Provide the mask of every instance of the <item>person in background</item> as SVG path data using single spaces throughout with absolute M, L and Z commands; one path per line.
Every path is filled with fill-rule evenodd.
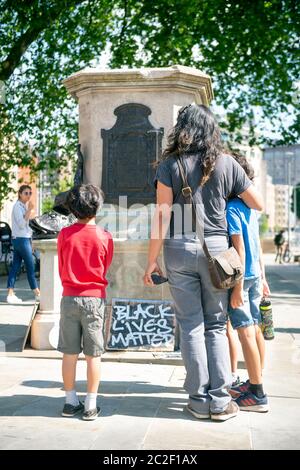
M 274 243 L 276 248 L 276 253 L 275 261 L 276 263 L 278 259 L 279 264 L 282 264 L 283 250 L 284 245 L 286 241 L 284 236 L 285 230 L 281 230 L 275 235 L 274 239 Z
M 29 185 L 24 184 L 19 188 L 18 195 L 18 199 L 13 207 L 12 214 L 12 242 L 14 251 L 13 252 L 13 262 L 8 276 L 7 287 L 8 288 L 7 301 L 10 304 L 19 304 L 23 301 L 15 295 L 14 290 L 17 275 L 21 267 L 22 261 L 23 259 L 25 264 L 28 282 L 35 295 L 35 300 L 39 302 L 40 296 L 40 292 L 35 275 L 32 251 L 32 231 L 29 225 L 29 220 L 35 217 L 34 203 L 31 201 L 32 191 Z
M 245 267 L 243 280 L 238 283 L 230 292 L 229 315 L 232 327 L 237 330 L 242 347 L 249 378 L 246 382 L 233 384 L 230 392 L 241 410 L 261 412 L 267 412 L 269 408 L 268 398 L 264 391 L 262 381 L 262 371 L 264 367 L 265 347 L 264 339 L 259 325 L 261 321 L 259 305 L 262 295 L 266 297 L 270 295 L 270 290 L 266 278 L 259 236 L 259 228 L 257 214 L 255 210 L 249 208 L 242 199 L 233 194 L 229 198 L 226 210 L 229 236 Z M 241 166 L 250 180 L 254 180 L 254 171 L 244 156 L 233 152 L 233 157 Z M 231 358 L 237 362 L 236 341 L 229 325 L 227 334 L 231 351 Z M 231 369 L 236 371 L 237 365 L 234 361 Z
M 107 280 L 106 274 L 113 258 L 113 240 L 111 234 L 96 225 L 95 217 L 103 202 L 103 192 L 97 187 L 90 184 L 76 186 L 68 192 L 67 205 L 74 216 L 78 219 L 76 223 L 61 230 L 58 239 L 58 250 L 59 272 L 63 288 L 63 296 L 61 302 L 61 311 L 58 350 L 63 353 L 62 371 L 66 401 L 61 415 L 65 417 L 72 417 L 79 413 L 83 413 L 81 418 L 88 421 L 96 420 L 101 408 L 97 406 L 97 394 L 100 381 L 100 357 L 104 350 L 104 317 Z M 75 387 L 76 369 L 78 356 L 83 349 L 87 365 L 87 393 L 84 405 L 78 400 Z

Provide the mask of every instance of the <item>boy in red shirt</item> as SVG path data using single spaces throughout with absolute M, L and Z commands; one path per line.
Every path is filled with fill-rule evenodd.
M 63 288 L 58 349 L 63 353 L 62 371 L 66 400 L 61 416 L 71 417 L 81 412 L 84 420 L 95 420 L 101 410 L 96 404 L 97 394 L 100 378 L 100 357 L 104 349 L 104 339 L 103 335 L 105 302 L 107 281 L 105 275 L 112 261 L 113 251 L 113 242 L 111 234 L 98 227 L 95 222 L 95 217 L 103 202 L 103 193 L 98 187 L 88 184 L 74 187 L 68 194 L 67 203 L 71 212 L 78 218 L 77 223 L 61 230 L 58 239 L 58 250 L 59 272 Z M 84 405 L 78 400 L 75 388 L 76 367 L 78 356 L 82 350 L 85 355 L 87 366 L 87 394 Z

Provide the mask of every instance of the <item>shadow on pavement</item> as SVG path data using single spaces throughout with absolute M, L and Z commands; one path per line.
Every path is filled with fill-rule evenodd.
M 149 382 L 141 381 L 104 381 L 106 380 L 100 382 L 100 393 L 107 394 L 118 394 L 123 393 L 127 394 L 144 393 L 152 394 L 159 393 L 187 393 L 180 387 L 168 386 L 153 384 Z M 56 388 L 63 389 L 63 383 L 54 381 L 54 382 L 42 380 L 29 380 L 21 382 L 21 386 L 46 389 L 49 388 Z M 86 393 L 86 381 L 76 381 L 76 389 L 78 393 Z
M 275 332 L 288 333 L 292 334 L 292 333 L 296 334 L 300 334 L 300 328 L 285 328 L 279 327 L 281 328 L 275 328 Z
M 148 417 L 156 417 L 159 409 L 159 418 L 176 419 L 182 418 L 187 419 L 194 419 L 188 414 L 182 414 L 187 402 L 187 398 L 168 397 L 148 396 L 142 391 L 140 395 L 130 396 L 123 393 L 118 396 L 110 397 L 98 395 L 97 403 L 101 406 L 101 416 L 123 415 L 127 416 Z M 64 405 L 64 397 L 41 396 L 35 395 L 14 395 L 7 397 L 0 397 L 0 416 L 5 417 L 13 416 L 42 417 L 55 418 L 60 417 L 62 409 Z M 85 396 L 79 393 L 78 397 L 83 403 Z M 169 389 L 165 388 L 166 393 L 169 393 Z
M 272 272 L 268 272 L 268 269 L 266 269 L 266 276 L 270 287 L 271 293 L 273 292 L 277 292 L 281 294 L 285 294 L 296 295 L 300 294 L 299 283 L 298 285 L 297 279 L 293 280 L 287 279 L 281 276 L 280 274 Z M 299 277 L 300 275 L 300 268 L 299 270 Z
M 27 329 L 27 325 L 5 324 L 0 324 L 0 334 L 1 348 L 1 352 L 21 352 L 24 338 Z

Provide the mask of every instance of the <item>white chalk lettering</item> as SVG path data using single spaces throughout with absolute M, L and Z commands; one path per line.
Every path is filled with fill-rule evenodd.
M 161 304 L 160 306 L 159 304 L 159 316 L 163 317 L 165 316 L 169 317 L 174 315 L 173 314 L 171 310 L 171 306 L 165 306 Z
M 115 315 L 117 320 L 127 319 L 130 313 L 130 305 L 114 305 L 114 315 Z
M 143 320 L 139 320 L 141 321 L 138 323 L 134 321 L 131 322 L 131 325 L 134 327 L 139 331 L 143 331 L 144 325 Z
M 126 305 L 125 300 L 117 301 L 125 303 L 113 304 L 111 328 L 111 333 L 109 347 L 122 349 L 130 346 L 135 347 L 148 345 L 156 348 L 174 341 L 174 315 L 171 304 L 155 302 L 134 302 L 129 299 Z
M 124 327 L 123 326 L 119 326 L 118 328 L 118 321 L 116 318 L 113 322 L 112 327 L 114 331 L 123 331 L 124 329 Z
M 158 329 L 158 333 L 170 333 L 172 332 L 172 328 L 167 326 L 167 320 L 165 319 L 160 319 L 159 321 L 158 319 L 157 326 L 159 327 Z M 161 331 L 160 328 L 163 330 L 165 330 L 166 331 Z
M 153 314 L 152 314 L 150 310 L 154 310 L 155 309 L 154 305 L 148 305 L 144 307 L 143 308 L 142 304 L 138 304 L 136 309 L 134 313 L 135 315 L 140 316 L 145 319 L 147 318 L 147 316 L 151 317 L 156 316 Z M 159 315 L 155 315 L 157 316 L 155 317 L 159 317 Z
M 155 320 L 153 319 L 151 319 L 147 321 L 144 325 L 144 329 L 145 331 L 150 333 L 155 331 Z
M 155 347 L 160 347 L 162 344 L 166 344 L 172 341 L 172 335 L 169 335 L 163 336 L 159 334 L 153 334 L 152 338 L 151 339 L 151 345 Z
M 117 336 L 113 335 L 111 337 L 111 343 L 112 347 L 119 344 L 120 342 L 123 346 L 124 347 L 128 347 L 128 344 L 124 338 L 123 334 L 121 333 L 120 332 Z

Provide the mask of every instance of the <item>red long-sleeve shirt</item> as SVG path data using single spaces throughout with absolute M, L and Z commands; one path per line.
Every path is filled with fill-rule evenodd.
M 108 283 L 105 276 L 113 258 L 113 240 L 111 234 L 105 231 L 96 225 L 76 223 L 61 230 L 58 237 L 58 250 L 59 272 L 63 288 L 63 296 L 86 296 L 104 298 L 106 297 L 106 287 Z

